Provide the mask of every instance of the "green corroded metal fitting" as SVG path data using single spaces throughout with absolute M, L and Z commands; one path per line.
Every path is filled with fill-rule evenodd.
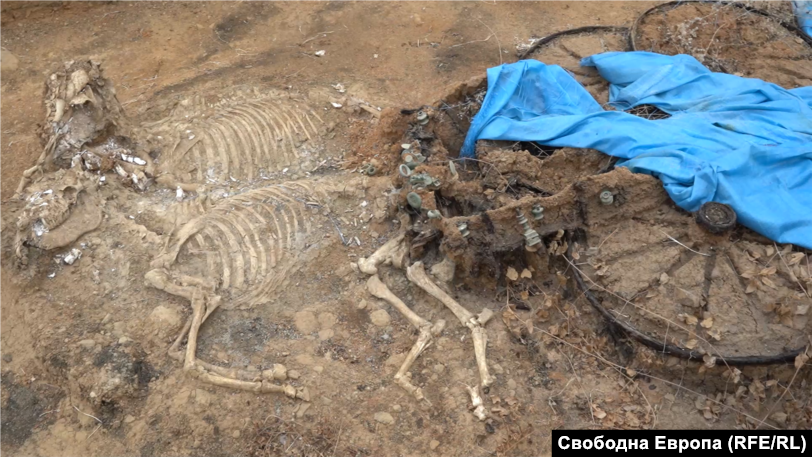
M 375 166 L 369 163 L 366 163 L 362 165 L 361 169 L 362 173 L 366 174 L 370 176 L 374 175 L 376 172 L 376 170 Z
M 523 234 L 526 241 L 526 245 L 529 247 L 532 247 L 542 242 L 539 235 L 535 230 L 533 230 L 528 221 L 520 209 L 517 209 L 517 219 L 520 225 L 524 229 Z
M 544 215 L 543 216 L 544 208 L 539 204 L 535 204 L 531 210 L 531 214 L 533 215 L 534 220 L 538 221 L 543 219 Z
M 407 193 L 407 201 L 410 206 L 416 210 L 420 211 L 422 207 L 422 198 L 418 194 L 414 192 Z
M 606 205 L 610 205 L 614 202 L 614 197 L 611 191 L 607 190 L 605 190 L 600 193 L 599 197 L 602 204 Z
M 468 224 L 465 222 L 459 222 L 456 224 L 460 233 L 463 238 L 467 238 L 470 234 L 470 232 L 468 229 Z
M 435 181 L 429 174 L 425 173 L 417 173 L 410 176 L 410 185 L 417 187 L 427 187 L 432 185 Z

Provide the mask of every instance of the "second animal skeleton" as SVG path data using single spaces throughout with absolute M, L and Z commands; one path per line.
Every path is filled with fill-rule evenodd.
M 384 300 L 401 313 L 419 332 L 418 338 L 395 376 L 395 382 L 419 400 L 424 400 L 424 395 L 420 388 L 412 384 L 409 370 L 416 360 L 432 343 L 433 338 L 439 335 L 445 327 L 445 321 L 440 319 L 433 324 L 418 315 L 408 307 L 379 279 L 377 266 L 388 263 L 406 270 L 407 279 L 442 303 L 471 331 L 480 379 L 479 386 L 467 386 L 472 402 L 474 415 L 481 420 L 486 420 L 486 414 L 479 391 L 480 387 L 486 393 L 495 380 L 489 371 L 486 358 L 487 338 L 485 326 L 494 313 L 486 307 L 479 315 L 475 315 L 460 304 L 433 282 L 425 270 L 423 263 L 419 261 L 410 266 L 406 266 L 406 254 L 408 250 L 404 243 L 404 235 L 400 234 L 385 244 L 368 258 L 361 258 L 358 264 L 359 271 L 371 275 L 367 283 L 367 289 L 373 295 Z

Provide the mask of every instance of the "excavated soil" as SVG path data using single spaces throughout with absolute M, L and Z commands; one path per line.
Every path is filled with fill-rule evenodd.
M 795 33 L 782 26 L 782 22 L 793 26 L 795 22 L 787 2 L 773 2 L 764 8 L 772 16 L 768 17 L 731 5 L 715 5 L 692 3 L 666 6 L 640 18 L 634 38 L 636 49 L 669 54 L 690 54 L 712 70 L 767 80 L 787 88 L 812 85 L 812 47 Z
M 607 106 L 609 99 L 608 83 L 600 76 L 594 67 L 580 67 L 580 60 L 597 52 L 625 51 L 629 48 L 628 37 L 628 29 L 621 27 L 610 27 L 598 27 L 580 32 L 561 35 L 543 43 L 538 44 L 536 48 L 529 50 L 526 58 L 539 60 L 545 63 L 560 65 L 571 73 L 590 93 L 601 105 Z
M 673 205 L 655 177 L 632 174 L 598 151 L 544 148 L 524 143 L 479 142 L 477 162 L 456 159 L 462 139 L 485 94 L 484 68 L 515 60 L 514 53 L 565 66 L 600 100 L 607 97 L 605 82 L 576 66 L 579 58 L 603 51 L 624 49 L 624 32 L 600 30 L 560 36 L 531 49 L 527 43 L 564 29 L 604 23 L 628 28 L 652 4 L 628 3 L 527 4 L 449 3 L 214 3 L 4 4 L 2 96 L 2 452 L 11 455 L 548 455 L 552 428 L 800 428 L 812 425 L 805 355 L 765 366 L 725 366 L 724 357 L 767 356 L 804 346 L 809 330 L 809 253 L 772 243 L 743 228 L 718 236 L 701 231 L 691 216 Z M 489 308 L 497 314 L 486 326 L 488 365 L 496 380 L 483 396 L 487 420 L 473 416 L 468 388 L 480 382 L 469 329 L 392 264 L 378 267 L 380 279 L 419 316 L 448 325 L 411 367 L 411 380 L 426 396 L 419 402 L 392 379 L 419 335 L 398 310 L 370 295 L 357 263 L 399 232 L 405 232 L 411 261 L 423 261 L 435 281 L 473 314 Z M 281 363 L 298 398 L 219 387 L 191 375 L 169 352 L 200 299 L 218 306 L 200 328 L 196 356 L 216 369 L 259 373 Z M 765 57 L 735 54 L 736 64 L 777 69 L 763 77 L 791 88 L 780 68 L 804 63 L 799 54 Z M 610 315 L 655 340 L 696 351 L 698 362 L 642 344 L 589 303 L 590 293 Z M 404 142 L 427 158 L 415 171 L 440 180 L 422 187 L 397 173 Z M 518 209 L 539 234 L 540 246 L 526 250 Z M 79 67 L 91 77 L 78 96 L 68 82 Z M 420 212 L 405 203 L 410 190 L 423 197 Z M 54 122 L 70 141 L 52 143 Z M 43 170 L 27 173 L 45 150 Z M 431 117 L 424 127 L 415 120 L 420 109 Z M 609 189 L 613 204 L 602 204 L 598 196 Z M 428 209 L 440 211 L 442 219 L 428 219 Z M 542 219 L 530 215 L 537 205 L 544 208 Z M 457 223 L 465 221 L 470 234 L 463 236 Z M 734 30 L 760 24 L 737 21 Z

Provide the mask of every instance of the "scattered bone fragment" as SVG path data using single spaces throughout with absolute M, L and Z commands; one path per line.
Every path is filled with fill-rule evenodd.
M 79 249 L 73 248 L 69 253 L 63 257 L 63 262 L 68 265 L 73 265 L 75 261 L 82 257 L 82 253 Z
M 147 163 L 146 161 L 138 157 L 122 153 L 120 157 L 123 161 L 134 164 L 142 166 L 146 165 Z

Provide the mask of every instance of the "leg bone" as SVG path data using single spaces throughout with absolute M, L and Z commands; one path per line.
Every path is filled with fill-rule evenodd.
M 377 275 L 372 275 L 367 282 L 367 289 L 375 297 L 385 300 L 405 317 L 415 328 L 419 329 L 425 326 L 432 326 L 429 322 L 418 315 L 413 311 L 395 295 L 391 291 L 379 278 Z
M 283 385 L 273 384 L 274 380 L 282 381 L 286 379 L 286 370 L 283 365 L 275 364 L 272 369 L 262 371 L 256 370 L 243 370 L 221 367 L 196 359 L 197 338 L 200 326 L 219 305 L 221 297 L 202 291 L 201 287 L 208 289 L 205 284 L 190 277 L 183 277 L 183 285 L 178 285 L 169 279 L 168 271 L 161 269 L 156 269 L 146 273 L 146 279 L 155 287 L 171 294 L 190 299 L 193 312 L 181 332 L 168 351 L 171 357 L 184 361 L 184 370 L 193 377 L 215 385 L 262 393 L 279 392 L 291 397 L 309 401 L 309 392 L 305 389 L 297 389 L 287 384 Z M 178 349 L 183 339 L 188 334 L 185 354 Z
M 473 413 L 480 421 L 484 421 L 487 417 L 483 403 L 482 397 L 480 395 L 478 391 L 478 387 L 466 386 L 472 399 Z
M 417 285 L 422 289 L 438 300 L 451 310 L 464 326 L 469 322 L 474 319 L 474 315 L 469 311 L 463 307 L 447 294 L 428 277 L 422 262 L 417 262 L 407 268 L 407 276 L 409 280 Z
M 425 349 L 431 345 L 432 337 L 429 329 L 425 328 L 420 331 L 418 339 L 410 351 L 394 378 L 396 383 L 408 392 L 414 396 L 417 400 L 421 400 L 425 398 L 421 389 L 411 383 L 408 372 L 412 365 Z
M 399 246 L 405 237 L 405 233 L 402 233 L 391 239 L 369 257 L 360 259 L 357 264 L 360 270 L 364 273 L 369 275 L 373 275 L 377 273 L 377 266 L 388 261 L 391 261 L 392 254 L 397 251 Z
M 424 396 L 420 388 L 411 384 L 408 372 L 415 361 L 432 342 L 432 337 L 441 334 L 446 322 L 442 319 L 433 325 L 418 315 L 407 306 L 379 279 L 377 275 L 372 275 L 367 282 L 367 289 L 372 295 L 384 300 L 401 313 L 421 333 L 395 376 L 395 382 L 417 399 L 422 400 Z
M 454 300 L 433 282 L 426 273 L 422 262 L 417 262 L 407 269 L 407 276 L 409 280 L 437 299 L 452 311 L 463 324 L 471 330 L 477 363 L 480 375 L 482 389 L 486 391 L 495 380 L 488 370 L 486 356 L 487 334 L 483 326 L 493 313 L 484 311 L 480 314 L 481 320 Z

